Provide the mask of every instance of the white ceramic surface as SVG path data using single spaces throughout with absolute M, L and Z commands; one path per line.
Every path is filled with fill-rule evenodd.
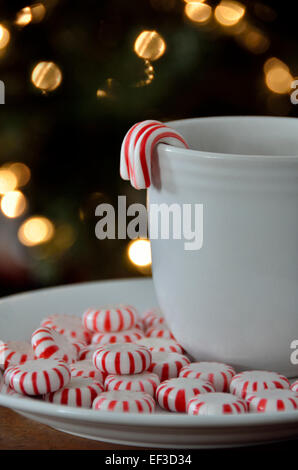
M 92 410 L 56 405 L 29 398 L 18 398 L 0 394 L 0 405 L 9 407 L 28 417 L 51 426 L 65 432 L 93 439 L 116 443 L 165 448 L 201 448 L 255 444 L 298 437 L 298 412 L 291 412 L 267 415 L 251 414 L 235 416 L 205 417 L 199 418 L 182 414 L 172 414 L 161 411 L 153 415 L 145 415 L 96 412 Z M 2 339 L 14 339 L 29 338 L 32 331 L 44 316 L 54 312 L 80 315 L 88 305 L 107 304 L 122 302 L 134 304 L 141 310 L 156 306 L 152 280 L 126 280 L 121 281 L 94 283 L 36 291 L 31 293 L 9 297 L 0 301 L 0 330 Z
M 298 337 L 298 119 L 265 117 L 225 117 L 221 118 L 203 118 L 172 122 L 168 124 L 179 131 L 190 144 L 191 150 L 159 144 L 152 162 L 152 184 L 148 191 L 148 203 L 153 204 L 204 204 L 204 239 L 202 248 L 197 251 L 184 251 L 184 240 L 152 240 L 153 278 L 159 303 L 176 338 L 198 360 L 220 360 L 241 368 L 254 368 L 276 370 L 289 376 L 297 375 L 298 368 L 290 363 L 291 341 Z

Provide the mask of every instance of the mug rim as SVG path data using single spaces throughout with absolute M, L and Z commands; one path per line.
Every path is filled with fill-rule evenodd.
M 269 161 L 282 162 L 290 161 L 291 162 L 298 161 L 298 150 L 296 155 L 272 155 L 258 154 L 217 152 L 206 150 L 198 150 L 187 148 L 182 148 L 177 146 L 160 143 L 159 145 L 163 151 L 169 152 L 175 155 L 182 154 L 192 160 L 197 159 L 198 157 L 204 160 L 226 160 L 233 161 L 237 160 L 239 163 L 239 158 L 240 156 L 242 161 L 249 161 L 257 159 L 261 162 L 265 163 Z M 229 115 L 225 116 L 214 116 L 182 119 L 166 122 L 165 124 L 176 129 L 181 132 L 178 127 L 180 123 L 189 123 L 207 121 L 224 121 L 237 122 L 247 120 L 249 121 L 258 120 L 262 122 L 267 121 L 283 121 L 281 122 L 289 121 L 294 122 L 296 119 L 298 127 L 298 118 L 292 117 L 257 115 Z

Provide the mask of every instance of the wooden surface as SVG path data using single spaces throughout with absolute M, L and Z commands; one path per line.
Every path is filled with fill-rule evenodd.
M 60 450 L 122 450 L 126 449 L 133 450 L 140 450 L 140 447 L 135 447 L 123 446 L 115 444 L 104 443 L 81 438 L 54 430 L 47 426 L 33 421 L 21 416 L 14 412 L 6 408 L 0 407 L 0 450 Z

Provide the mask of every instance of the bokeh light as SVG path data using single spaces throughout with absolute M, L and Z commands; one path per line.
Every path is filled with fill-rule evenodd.
M 25 7 L 19 11 L 16 16 L 15 24 L 19 26 L 24 26 L 28 25 L 31 21 L 32 19 L 32 15 L 31 8 L 29 7 Z
M 185 6 L 185 14 L 191 21 L 199 23 L 206 23 L 211 17 L 212 12 L 212 8 L 208 5 L 204 3 L 198 2 L 188 2 Z
M 26 185 L 30 180 L 31 176 L 31 172 L 28 166 L 23 163 L 19 162 L 11 163 L 8 167 L 10 171 L 14 174 L 17 180 L 17 185 L 18 187 L 22 187 Z
M 97 98 L 104 98 L 108 96 L 107 92 L 106 91 L 102 89 L 98 89 L 96 93 Z
M 245 7 L 240 3 L 235 1 L 223 0 L 215 9 L 215 18 L 217 22 L 224 26 L 228 27 L 236 25 L 243 17 L 245 13 Z
M 53 91 L 61 84 L 62 78 L 62 74 L 60 69 L 55 63 L 51 62 L 39 62 L 34 68 L 32 72 L 31 79 L 34 86 L 40 89 L 45 92 Z
M 238 35 L 237 38 L 238 42 L 244 47 L 251 52 L 255 54 L 262 54 L 267 51 L 270 45 L 270 41 L 268 37 L 261 31 L 256 28 L 248 26 L 243 32 L 243 33 Z
M 38 22 L 42 21 L 45 16 L 46 12 L 46 10 L 45 6 L 41 3 L 32 4 L 30 8 L 32 17 L 32 22 L 38 23 Z
M 0 49 L 2 49 L 6 47 L 9 42 L 10 38 L 10 33 L 8 29 L 2 25 L 0 23 Z
M 274 57 L 272 57 L 265 62 L 264 67 L 265 78 L 265 82 L 270 91 L 279 94 L 286 94 L 290 92 L 291 88 L 291 84 L 293 80 L 293 76 L 290 72 L 289 68 L 285 63 L 278 59 Z
M 48 219 L 44 217 L 36 217 L 38 216 L 27 219 L 20 227 L 18 233 L 18 237 L 21 243 L 26 246 L 35 246 L 40 244 L 45 243 L 52 239 L 54 232 L 54 226 L 52 222 Z
M 17 186 L 17 179 L 15 175 L 10 169 L 4 168 L 0 168 L 0 194 L 6 194 L 6 193 L 14 190 Z
M 137 38 L 135 41 L 134 48 L 135 53 L 141 58 L 153 61 L 159 59 L 164 53 L 166 49 L 166 44 L 163 38 L 155 31 L 143 31 Z
M 27 202 L 24 194 L 20 191 L 12 191 L 7 193 L 2 197 L 1 202 L 1 209 L 4 215 L 9 218 L 16 218 L 22 215 L 25 211 L 27 206 Z
M 128 249 L 128 256 L 130 260 L 134 265 L 142 267 L 151 265 L 152 260 L 151 255 L 151 248 L 150 241 L 145 239 L 138 239 L 131 242 L 130 243 Z

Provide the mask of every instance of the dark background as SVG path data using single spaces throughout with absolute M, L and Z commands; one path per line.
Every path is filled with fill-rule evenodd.
M 244 17 L 234 28 L 223 27 L 212 17 L 204 26 L 186 17 L 184 0 L 50 0 L 43 2 L 46 12 L 42 21 L 20 26 L 15 23 L 18 12 L 31 3 L 0 0 L 0 23 L 10 31 L 10 42 L 0 52 L 0 78 L 6 86 L 6 104 L 1 107 L 0 138 L 0 166 L 15 162 L 24 162 L 31 169 L 31 180 L 22 190 L 27 199 L 27 211 L 19 218 L 9 218 L 0 213 L 0 295 L 46 286 L 99 279 L 148 275 L 150 270 L 141 270 L 131 263 L 127 255 L 128 240 L 100 241 L 95 238 L 95 208 L 101 201 L 117 204 L 117 195 L 127 194 L 129 202 L 145 202 L 145 191 L 137 191 L 119 178 L 119 152 L 123 137 L 132 123 L 151 118 L 164 121 L 182 118 L 219 115 L 270 115 L 297 116 L 298 107 L 290 103 L 290 92 L 276 93 L 266 86 L 263 66 L 268 58 L 277 57 L 289 67 L 293 80 L 298 74 L 297 31 L 297 2 L 276 2 L 242 1 L 246 9 Z M 153 63 L 154 77 L 150 84 L 144 84 L 147 63 L 134 52 L 134 42 L 143 30 L 156 30 L 166 42 L 166 52 Z M 18 229 L 25 220 L 34 215 L 47 217 L 54 224 L 55 234 L 49 242 L 32 247 L 24 247 L 18 238 Z M 63 80 L 55 90 L 44 93 L 31 82 L 32 69 L 41 61 L 52 61 L 61 69 Z M 247 43 L 245 34 L 250 29 L 261 35 L 262 43 Z M 214 9 L 221 2 L 205 0 Z M 96 97 L 98 88 L 107 96 Z

